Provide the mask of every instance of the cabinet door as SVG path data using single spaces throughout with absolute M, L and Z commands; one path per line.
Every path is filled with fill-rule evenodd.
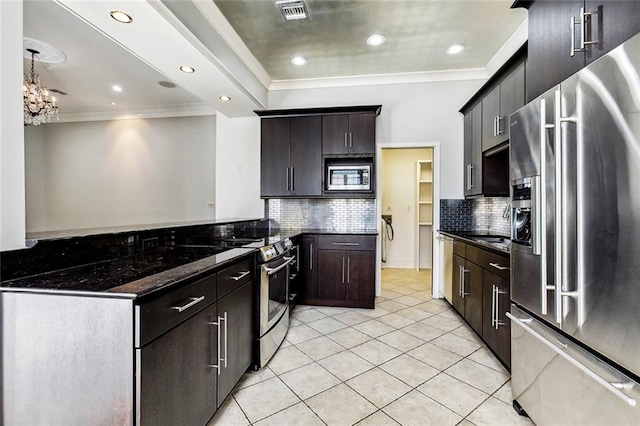
M 482 106 L 480 102 L 472 111 L 472 123 L 471 152 L 471 178 L 469 194 L 467 195 L 478 195 L 482 194 L 483 188 L 483 178 L 482 133 Z
M 599 15 L 592 15 L 594 19 L 589 24 L 587 27 L 588 32 L 591 33 L 588 39 L 597 39 L 599 44 L 587 46 L 586 57 L 587 64 L 592 62 L 640 32 L 640 1 L 603 1 L 585 0 L 585 12 L 599 11 Z
M 464 316 L 464 301 L 461 295 L 461 288 L 463 277 L 463 271 L 465 267 L 465 260 L 461 257 L 454 254 L 452 261 L 452 304 L 461 316 Z
M 317 298 L 316 270 L 317 268 L 315 237 L 310 236 L 306 236 L 301 239 L 301 243 L 299 252 L 302 278 L 304 290 L 304 298 Z
M 498 276 L 488 271 L 484 270 L 483 274 L 483 331 L 482 338 L 500 359 L 504 363 L 510 367 L 510 321 L 506 316 L 506 312 L 509 312 L 510 307 L 509 282 Z
M 217 327 L 211 323 L 217 321 L 217 308 L 214 304 L 136 351 L 137 363 L 137 391 L 138 419 L 140 425 L 180 424 L 205 425 L 216 410 L 216 393 L 217 371 L 210 366 L 217 364 Z
M 481 105 L 482 105 L 481 113 L 482 117 L 482 143 L 482 152 L 493 147 L 500 143 L 500 140 L 497 134 L 497 119 L 500 115 L 500 86 L 498 85 L 482 99 Z
M 483 330 L 482 337 L 486 344 L 495 352 L 497 352 L 498 344 L 497 331 L 495 327 L 495 292 L 496 284 L 499 282 L 500 278 L 493 274 L 485 270 L 483 274 Z
M 324 250 L 318 250 L 318 275 L 320 278 L 317 292 L 318 298 L 325 299 L 346 300 L 346 257 L 344 251 Z
M 322 155 L 341 154 L 348 154 L 348 138 L 347 134 L 349 130 L 349 116 L 346 114 L 339 114 L 335 115 L 327 115 L 322 117 Z
M 375 252 L 367 251 L 354 251 L 346 251 L 347 272 L 346 283 L 346 299 L 356 301 L 369 302 L 372 309 L 374 305 L 375 291 Z
M 375 155 L 375 124 L 376 114 L 351 114 L 349 117 L 349 131 L 350 135 L 349 140 L 349 153 L 354 154 L 366 154 Z
M 297 196 L 316 196 L 322 194 L 322 129 L 322 120 L 320 116 L 309 116 L 307 117 L 294 117 L 290 119 L 290 165 L 293 169 L 292 173 L 293 179 L 290 184 L 291 194 Z
M 561 1 L 535 1 L 529 6 L 528 21 L 529 29 L 528 52 L 528 59 L 526 77 L 526 93 L 527 103 L 555 85 L 561 82 L 585 66 L 585 55 L 583 51 L 571 56 L 571 31 L 570 24 L 572 16 L 579 20 L 580 8 L 584 6 L 584 1 L 565 0 Z M 579 37 L 578 32 L 574 31 L 575 36 Z
M 497 299 L 496 303 L 497 307 L 497 317 L 498 321 L 497 340 L 498 345 L 496 352 L 502 361 L 510 368 L 511 366 L 511 333 L 510 320 L 505 314 L 510 311 L 510 285 L 508 280 L 500 278 L 498 286 Z
M 509 115 L 525 105 L 525 65 L 523 61 L 522 63 L 509 73 L 500 84 L 500 119 L 498 123 L 498 131 L 497 142 L 500 143 L 507 141 L 509 138 Z
M 223 322 L 221 341 L 222 358 L 226 358 L 226 367 L 222 368 L 221 373 L 218 378 L 217 391 L 217 406 L 220 406 L 249 367 L 251 363 L 253 336 L 252 332 L 253 316 L 253 281 L 249 281 L 225 297 L 218 301 L 218 317 L 226 317 L 226 323 Z
M 290 118 L 271 118 L 261 120 L 261 196 L 266 197 L 289 196 L 290 135 Z
M 464 298 L 464 317 L 475 331 L 482 337 L 483 319 L 483 269 L 479 266 L 466 260 L 465 264 L 466 274 L 464 280 L 463 292 Z

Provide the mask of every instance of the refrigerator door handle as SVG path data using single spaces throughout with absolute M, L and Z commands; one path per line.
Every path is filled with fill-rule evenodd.
M 564 205 L 565 184 L 567 180 L 565 176 L 566 172 L 564 165 L 564 142 L 562 138 L 562 123 L 577 123 L 577 117 L 562 117 L 562 95 L 561 88 L 559 85 L 555 92 L 554 131 L 555 171 L 555 209 L 556 213 L 555 218 L 555 266 L 554 270 L 555 290 L 555 319 L 558 324 L 562 324 L 563 316 L 563 309 L 562 297 L 578 297 L 577 291 L 564 291 L 565 278 L 566 270 L 565 249 L 568 245 L 567 240 L 568 238 L 564 231 L 567 229 L 567 220 L 566 209 Z
M 572 364 L 630 406 L 636 406 L 637 401 L 622 392 L 619 388 L 625 388 L 625 382 L 621 383 L 617 382 L 609 382 L 578 361 L 533 329 L 529 324 L 534 322 L 530 319 L 521 319 L 517 317 L 509 312 L 506 313 L 508 318 L 512 320 L 512 323 L 520 327 Z
M 535 213 L 536 219 L 534 234 L 533 248 L 534 254 L 540 254 L 540 267 L 541 313 L 546 316 L 548 312 L 547 291 L 553 290 L 554 286 L 549 286 L 547 282 L 547 235 L 546 231 L 547 217 L 547 198 L 546 189 L 547 175 L 546 152 L 546 130 L 555 128 L 554 124 L 550 124 L 546 123 L 546 99 L 541 99 L 540 112 L 540 179 L 535 184 L 537 200 Z

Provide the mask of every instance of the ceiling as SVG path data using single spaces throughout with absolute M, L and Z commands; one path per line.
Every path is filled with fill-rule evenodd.
M 43 86 L 67 93 L 57 95 L 61 121 L 202 114 L 222 112 L 229 116 L 250 116 L 253 110 L 267 108 L 268 90 L 276 90 L 279 82 L 303 82 L 308 85 L 316 81 L 331 85 L 332 79 L 369 77 L 413 76 L 417 73 L 454 73 L 460 70 L 486 70 L 517 32 L 526 27 L 526 10 L 510 8 L 512 0 L 360 0 L 350 1 L 306 0 L 311 19 L 285 23 L 273 0 L 177 0 L 123 2 L 118 0 L 94 2 L 67 0 L 25 0 L 24 5 L 24 36 L 43 41 L 64 52 L 68 59 L 62 64 L 35 63 Z M 132 24 L 118 24 L 109 17 L 109 10 L 122 9 L 135 17 Z M 387 43 L 373 48 L 365 43 L 367 36 L 375 32 L 385 34 Z M 447 55 L 444 50 L 454 42 L 467 47 L 460 55 Z M 298 68 L 289 62 L 293 55 L 304 55 L 309 62 Z M 187 75 L 177 69 L 182 64 L 194 65 L 196 73 Z M 174 82 L 177 87 L 168 88 L 158 85 L 162 81 Z M 219 95 L 231 95 L 231 102 L 220 101 Z M 116 83 L 124 90 L 116 94 L 111 87 Z M 29 72 L 30 60 L 24 60 L 24 71 Z
M 272 79 L 281 80 L 407 73 L 484 68 L 496 53 L 523 23 L 527 15 L 525 9 L 509 9 L 514 0 L 339 0 L 305 0 L 310 19 L 285 22 L 274 0 L 214 0 L 216 5 Z M 382 46 L 373 47 L 366 44 L 367 37 L 375 32 L 385 35 L 386 41 Z M 462 44 L 467 48 L 459 55 L 447 55 L 445 49 L 454 44 Z M 298 54 L 308 59 L 308 63 L 303 67 L 291 65 L 290 59 Z
M 165 112 L 174 116 L 179 111 L 193 111 L 198 110 L 215 112 L 209 105 L 179 86 L 167 88 L 157 83 L 168 81 L 167 77 L 116 43 L 110 38 L 53 1 L 29 0 L 24 2 L 23 15 L 23 35 L 46 43 L 63 52 L 67 58 L 63 63 L 39 63 L 36 56 L 35 70 L 44 86 L 54 91 L 61 91 L 67 94 L 54 93 L 63 121 L 79 119 L 84 116 L 94 119 L 103 116 L 109 118 L 118 117 L 127 118 L 153 114 L 160 116 Z M 30 59 L 24 59 L 23 67 L 26 74 L 32 65 Z M 118 93 L 112 89 L 112 85 L 118 85 L 124 90 Z

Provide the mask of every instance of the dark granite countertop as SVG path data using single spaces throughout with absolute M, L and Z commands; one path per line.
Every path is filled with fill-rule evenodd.
M 292 238 L 305 233 L 324 234 L 377 235 L 376 229 L 356 229 L 349 230 L 329 228 L 299 229 L 260 229 L 253 235 L 228 235 L 210 240 L 187 240 L 177 243 L 173 239 L 169 245 L 161 245 L 154 249 L 105 259 L 72 266 L 51 268 L 47 271 L 7 280 L 0 282 L 0 290 L 75 294 L 83 293 L 102 296 L 136 298 L 148 296 L 179 282 L 201 275 L 248 255 L 255 253 L 259 248 L 279 241 L 285 238 Z M 234 222 L 229 220 L 219 223 L 228 224 Z
M 510 254 L 510 248 L 511 246 L 510 237 L 488 230 L 477 230 L 455 231 L 438 230 L 439 233 L 453 238 L 460 239 L 468 243 L 474 244 L 484 248 L 488 248 L 504 254 Z

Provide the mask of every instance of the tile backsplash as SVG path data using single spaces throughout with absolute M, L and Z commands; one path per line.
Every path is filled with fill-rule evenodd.
M 376 206 L 375 199 L 268 199 L 265 203 L 265 217 L 277 222 L 281 228 L 330 229 L 345 232 L 360 230 L 375 230 L 377 225 Z
M 448 199 L 440 200 L 440 226 L 441 230 L 455 231 L 478 230 L 488 230 L 503 235 L 510 235 L 510 226 L 509 215 L 503 217 L 505 210 L 509 203 L 509 197 L 482 197 L 468 200 Z

